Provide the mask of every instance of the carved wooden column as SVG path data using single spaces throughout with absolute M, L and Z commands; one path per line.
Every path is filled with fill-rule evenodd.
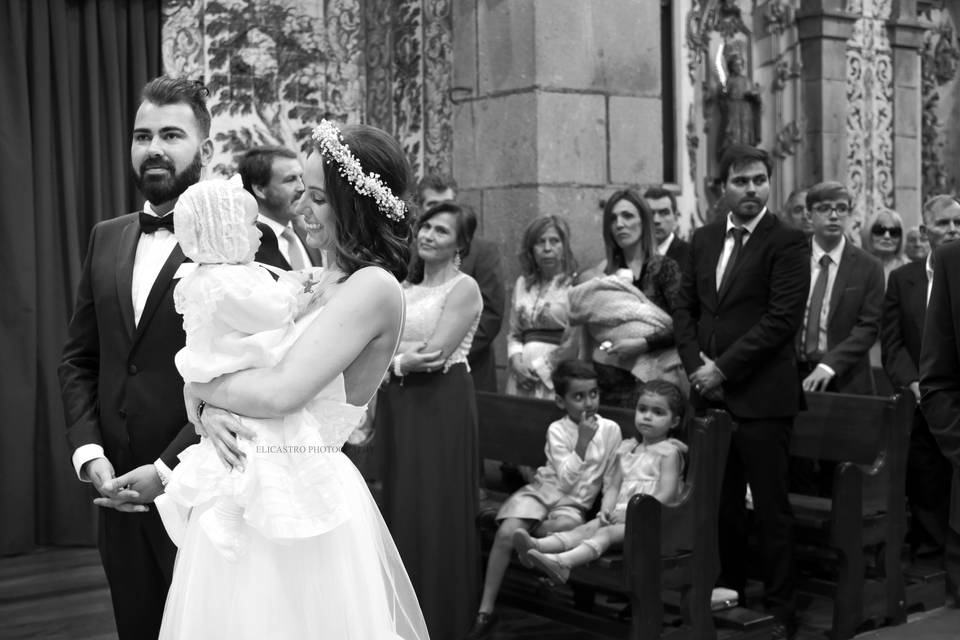
M 845 0 L 804 0 L 797 15 L 797 25 L 803 70 L 803 111 L 807 120 L 805 139 L 798 156 L 800 166 L 801 184 L 811 184 L 825 180 L 844 181 L 847 175 L 846 160 L 846 127 L 847 105 L 846 80 L 846 43 L 852 34 L 855 17 L 844 11 Z
M 915 0 L 900 0 L 895 6 L 894 13 L 889 22 L 889 36 L 893 54 L 894 78 L 894 207 L 902 216 L 907 227 L 915 226 L 921 222 L 922 206 L 921 127 L 922 102 L 921 67 L 924 27 L 917 19 Z

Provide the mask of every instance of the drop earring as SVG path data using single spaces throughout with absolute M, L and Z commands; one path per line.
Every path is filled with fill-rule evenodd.
M 454 260 L 453 262 L 455 269 L 459 271 L 461 267 L 462 261 L 461 257 L 460 252 L 458 249 L 455 254 Z

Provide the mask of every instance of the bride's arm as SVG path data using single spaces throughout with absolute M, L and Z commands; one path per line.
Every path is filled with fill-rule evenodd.
M 350 365 L 368 344 L 385 331 L 395 330 L 397 321 L 394 314 L 384 313 L 392 298 L 402 304 L 396 282 L 384 270 L 369 268 L 358 271 L 349 278 L 289 350 L 280 363 L 271 368 L 250 369 L 222 376 L 210 382 L 191 386 L 194 394 L 211 405 L 227 409 L 241 415 L 253 417 L 281 417 L 302 407 Z

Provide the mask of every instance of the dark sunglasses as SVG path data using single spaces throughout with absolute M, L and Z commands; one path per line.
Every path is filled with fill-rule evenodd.
M 886 232 L 893 238 L 898 238 L 902 236 L 902 228 L 897 226 L 895 227 L 889 227 L 879 224 L 874 224 L 871 229 L 871 234 L 878 236 L 883 236 Z

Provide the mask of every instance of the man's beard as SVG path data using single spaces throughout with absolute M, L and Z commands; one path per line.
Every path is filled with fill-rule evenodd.
M 133 170 L 134 180 L 139 190 L 152 205 L 159 205 L 176 199 L 190 186 L 199 182 L 202 169 L 201 153 L 198 151 L 190 165 L 179 173 L 174 173 L 174 165 L 163 158 L 151 158 L 144 161 L 140 166 L 139 171 Z M 162 168 L 167 169 L 169 173 L 161 176 L 154 176 L 144 177 L 144 173 L 150 168 Z

